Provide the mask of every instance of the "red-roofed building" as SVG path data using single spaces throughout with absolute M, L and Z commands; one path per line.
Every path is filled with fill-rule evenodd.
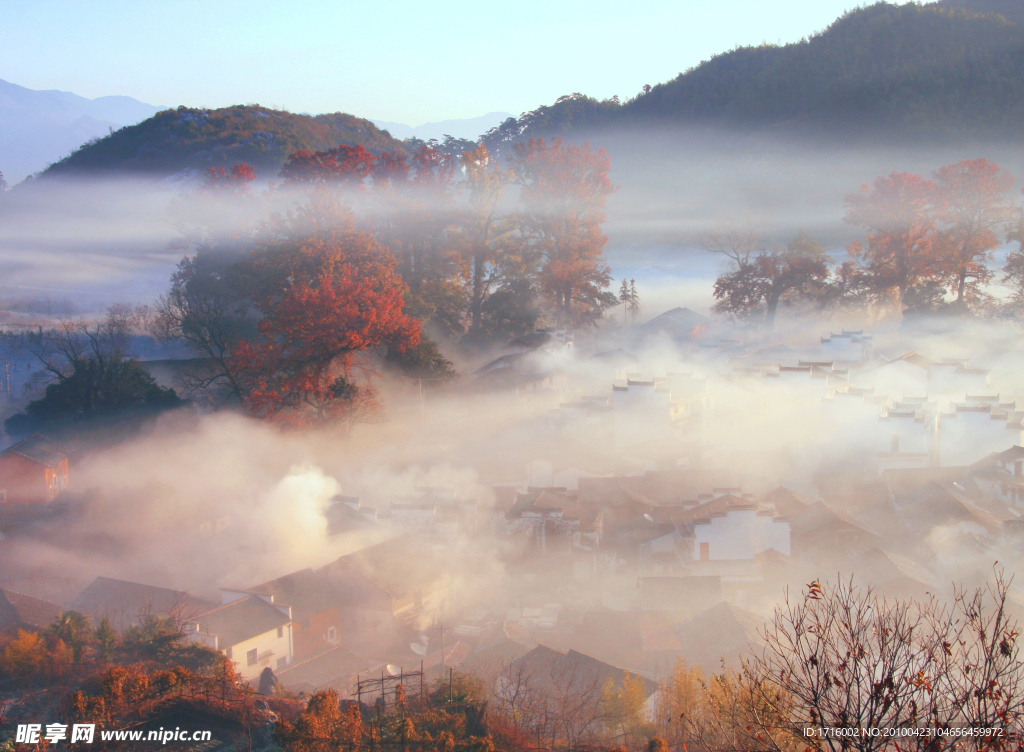
M 67 452 L 50 440 L 39 434 L 34 434 L 3 451 L 0 455 L 0 504 L 45 504 L 56 498 L 69 482 Z

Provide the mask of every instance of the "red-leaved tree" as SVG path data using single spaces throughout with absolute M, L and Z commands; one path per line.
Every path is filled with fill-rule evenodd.
M 265 416 L 280 415 L 294 422 L 320 421 L 349 416 L 352 411 L 367 412 L 373 390 L 354 381 L 355 357 L 365 350 L 383 345 L 401 352 L 420 343 L 419 323 L 403 311 L 404 283 L 396 271 L 393 257 L 378 246 L 370 234 L 356 230 L 351 215 L 340 213 L 323 223 L 308 216 L 324 208 L 314 203 L 301 211 L 298 219 L 306 234 L 262 247 L 253 253 L 242 274 L 261 317 L 257 325 L 259 336 L 239 341 L 232 354 L 232 366 L 247 385 L 245 403 L 253 413 Z
M 941 268 L 935 247 L 935 218 L 932 210 L 937 198 L 935 184 L 917 174 L 894 173 L 876 178 L 871 185 L 864 185 L 859 192 L 846 197 L 848 211 L 845 218 L 848 223 L 868 228 L 868 235 L 865 241 L 852 243 L 848 250 L 857 260 L 874 296 L 879 299 L 888 299 L 902 316 L 905 293 L 913 287 L 941 275 Z
M 288 184 L 329 185 L 327 184 L 360 185 L 365 177 L 369 174 L 374 163 L 374 156 L 362 146 L 341 145 L 333 149 L 312 152 L 302 149 L 290 155 L 280 172 L 279 177 Z

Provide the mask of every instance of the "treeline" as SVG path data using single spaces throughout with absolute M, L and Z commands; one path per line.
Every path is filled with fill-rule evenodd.
M 732 267 L 715 281 L 715 311 L 748 325 L 772 327 L 779 305 L 802 306 L 815 310 L 864 309 L 878 315 L 893 313 L 898 317 L 927 315 L 1018 316 L 1024 299 L 1024 251 L 1020 247 L 1009 255 L 1001 273 L 992 267 L 993 252 L 1005 242 L 1024 240 L 1024 208 L 1010 196 L 1013 176 L 986 159 L 974 159 L 942 167 L 929 179 L 908 172 L 882 176 L 847 197 L 846 221 L 867 230 L 866 238 L 848 246 L 850 259 L 836 266 L 818 243 L 803 233 L 787 245 L 770 247 L 756 231 L 733 228 L 702 236 L 705 249 L 728 256 Z M 993 282 L 1006 284 L 1011 294 L 1003 301 L 991 293 Z
M 849 11 L 823 31 L 793 44 L 748 46 L 721 53 L 669 81 L 649 87 L 620 102 L 618 97 L 600 101 L 577 93 L 508 121 L 489 132 L 482 141 L 493 151 L 523 138 L 594 131 L 604 127 L 629 128 L 683 123 L 729 125 L 760 128 L 777 125 L 793 130 L 810 130 L 844 138 L 860 133 L 885 133 L 896 139 L 991 137 L 1016 138 L 1024 118 L 1024 27 L 990 15 L 978 15 L 953 6 L 879 3 Z
M 79 741 L 70 748 L 119 749 L 124 742 L 102 742 L 98 731 L 138 727 L 151 721 L 166 720 L 169 714 L 209 724 L 211 718 L 220 721 L 218 732 L 230 729 L 252 746 L 266 747 L 278 716 L 269 710 L 268 701 L 281 710 L 298 712 L 301 702 L 258 697 L 253 689 L 240 681 L 232 663 L 219 652 L 188 639 L 174 618 L 142 614 L 138 623 L 119 634 L 104 618 L 94 630 L 87 617 L 75 612 L 64 612 L 47 628 L 39 632 L 20 630 L 0 651 L 0 750 L 40 749 L 38 744 L 17 745 L 11 718 L 3 715 L 18 709 L 21 697 L 30 697 L 43 690 L 52 709 L 46 718 L 30 717 L 28 723 L 61 724 L 67 743 L 73 724 L 95 725 L 95 737 Z
M 62 316 L 55 327 L 45 331 L 0 335 L 0 343 L 24 347 L 36 357 L 42 367 L 43 395 L 27 403 L 23 411 L 7 419 L 4 424 L 5 431 L 14 436 L 22 436 L 36 432 L 44 432 L 57 438 L 100 430 L 107 432 L 110 438 L 120 437 L 160 412 L 181 407 L 184 403 L 173 389 L 160 386 L 151 375 L 130 353 L 130 341 L 135 333 L 150 328 L 153 312 L 148 306 L 131 307 L 123 304 L 114 304 L 102 319 L 94 323 L 67 315 Z
M 98 419 L 142 418 L 181 403 L 175 392 L 161 387 L 127 352 L 130 335 L 145 332 L 163 341 L 184 343 L 196 356 L 177 377 L 187 397 L 211 407 L 240 406 L 252 415 L 294 425 L 329 423 L 347 426 L 379 419 L 382 409 L 374 379 L 382 367 L 430 388 L 450 382 L 457 373 L 436 342 L 468 352 L 488 349 L 533 331 L 538 322 L 576 330 L 595 324 L 617 300 L 603 252 L 607 239 L 602 230 L 606 198 L 612 191 L 607 153 L 582 145 L 536 139 L 516 146 L 504 164 L 481 147 L 448 139 L 444 145 L 421 144 L 411 156 L 399 150 L 375 153 L 359 145 L 290 153 L 276 181 L 260 192 L 253 191 L 256 170 L 247 163 L 208 169 L 202 184 L 179 197 L 170 209 L 181 235 L 172 246 L 186 253 L 171 279 L 170 289 L 154 308 L 116 306 L 97 324 L 66 316 L 32 345 L 50 381 L 44 396 L 6 423 L 12 434 L 72 427 Z
M 410 159 L 400 152 L 373 153 L 360 146 L 291 154 L 280 173 L 281 182 L 256 195 L 249 189 L 255 175 L 247 164 L 209 172 L 205 184 L 175 205 L 186 255 L 158 307 L 156 325 L 162 337 L 187 343 L 202 360 L 204 369 L 192 374 L 190 388 L 246 406 L 252 414 L 294 422 L 353 421 L 370 419 L 380 407 L 368 375 L 374 358 L 429 385 L 453 378 L 454 370 L 423 330 L 462 348 L 486 348 L 531 331 L 540 319 L 562 327 L 588 327 L 617 302 L 603 255 L 604 202 L 612 190 L 607 154 L 557 140 L 532 140 L 515 148 L 506 166 L 480 146 L 456 156 L 424 143 Z M 287 201 L 292 208 L 285 213 L 275 210 Z

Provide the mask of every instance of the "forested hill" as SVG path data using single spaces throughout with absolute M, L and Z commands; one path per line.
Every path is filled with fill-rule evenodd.
M 247 162 L 255 167 L 260 177 L 274 177 L 289 154 L 299 149 L 319 150 L 333 148 L 341 144 L 361 145 L 372 151 L 403 149 L 401 143 L 369 121 L 342 113 L 309 116 L 273 110 L 254 105 L 209 110 L 180 107 L 175 110 L 165 110 L 136 125 L 122 128 L 105 137 L 88 143 L 43 172 L 43 176 L 73 176 L 121 173 L 139 173 L 166 176 L 188 169 L 203 170 L 209 167 L 229 167 L 238 162 Z
M 819 34 L 792 44 L 743 47 L 719 55 L 620 104 L 617 100 L 599 101 L 577 94 L 506 123 L 487 137 L 494 144 L 531 135 L 552 135 L 609 126 L 629 127 L 686 123 L 723 124 L 762 129 L 816 131 L 842 135 L 885 132 L 899 138 L 1019 137 L 1024 121 L 1024 27 L 999 17 L 936 4 L 927 6 L 880 3 L 848 12 Z M 1004 0 L 957 0 L 985 12 L 1000 9 Z M 1020 0 L 1012 0 L 1007 9 L 1024 5 Z
M 957 8 L 967 10 L 974 13 L 983 14 L 1001 15 L 1006 19 L 1015 23 L 1024 24 L 1024 2 L 1020 0 L 940 0 L 936 5 L 947 8 Z

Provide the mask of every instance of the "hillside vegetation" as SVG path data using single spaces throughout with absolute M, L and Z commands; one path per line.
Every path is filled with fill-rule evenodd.
M 810 130 L 841 134 L 886 131 L 894 136 L 918 139 L 924 136 L 945 138 L 1017 136 L 1024 121 L 1024 28 L 999 16 L 936 5 L 878 3 L 846 13 L 821 33 L 793 44 L 741 47 L 717 56 L 622 103 L 615 99 L 600 101 L 576 94 L 507 122 L 487 136 L 491 145 L 525 136 L 565 133 L 611 125 L 625 127 L 670 123 L 719 124 L 745 127 Z M 972 6 L 989 12 L 1002 6 L 999 0 L 968 0 Z
M 369 121 L 342 113 L 313 116 L 297 114 L 251 105 L 209 110 L 181 107 L 160 112 L 139 124 L 123 128 L 104 138 L 90 142 L 44 171 L 43 176 L 94 175 L 98 173 L 146 173 L 163 176 L 190 169 L 201 170 L 211 167 L 229 167 L 238 162 L 249 162 L 261 176 L 275 176 L 288 155 L 300 149 L 319 150 L 334 148 L 342 144 L 362 146 L 372 151 L 401 149 L 401 143 Z

